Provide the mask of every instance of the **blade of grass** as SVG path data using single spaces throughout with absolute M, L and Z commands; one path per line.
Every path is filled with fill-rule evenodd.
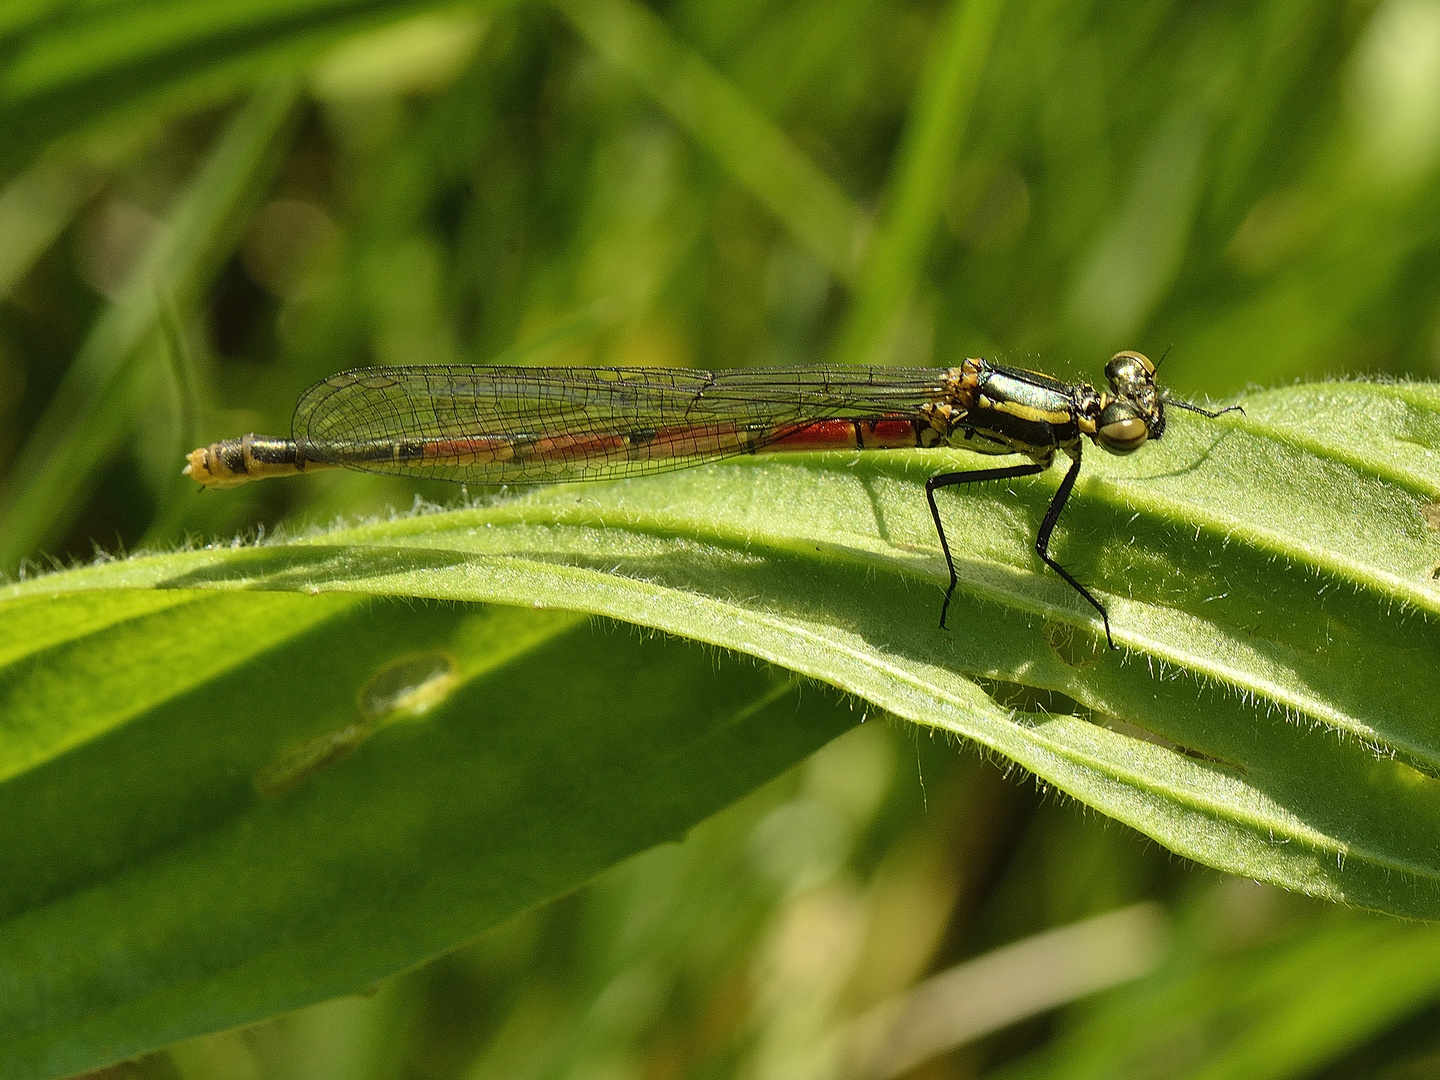
M 1307 921 L 1284 941 L 1263 943 L 1238 955 L 1210 955 L 1206 944 L 1227 938 L 1216 932 L 1179 938 L 1175 954 L 1155 974 L 1103 1000 L 1068 1026 L 1061 1038 L 1036 1054 L 986 1076 L 988 1080 L 1096 1080 L 1103 1077 L 1150 1075 L 1157 1060 L 1167 1063 L 1163 1075 L 1180 1080 L 1282 1080 L 1310 1075 L 1431 1001 L 1440 983 L 1436 962 L 1440 941 L 1436 928 L 1363 918 L 1338 910 Z
M 592 336 L 613 324 L 616 317 L 612 305 L 603 299 L 559 318 L 554 324 L 532 338 L 515 344 L 495 356 L 484 360 L 487 365 L 521 365 L 542 363 L 561 349 Z
M 1130 340 L 1138 333 L 1171 286 L 1181 269 L 1199 208 L 1207 164 L 1206 154 L 1211 124 L 1207 102 L 1186 97 L 1162 121 L 1133 168 L 1133 179 L 1111 225 L 1105 228 L 1080 268 L 1066 305 L 1067 319 L 1082 339 L 1102 352 L 1110 342 Z
M 22 166 L 47 146 L 78 134 L 131 120 L 152 126 L 158 117 L 232 98 L 239 90 L 260 88 L 280 77 L 299 75 L 321 52 L 348 36 L 451 4 L 429 0 L 275 0 L 260 4 L 237 0 L 195 5 L 188 0 L 131 0 L 101 5 L 47 4 L 17 11 L 18 19 L 0 29 L 0 56 L 5 60 L 0 88 L 0 128 L 7 136 L 0 148 L 0 173 Z
M 98 167 L 82 160 L 44 160 L 12 181 L 0 194 L 0 299 L 6 298 L 39 258 L 62 232 L 98 186 Z
M 205 396 L 201 390 L 201 376 L 194 359 L 182 318 L 171 297 L 164 295 L 157 290 L 155 301 L 162 336 L 166 378 L 162 380 L 171 390 L 175 412 L 173 460 L 182 459 L 189 450 L 199 444 L 201 413 Z M 186 503 L 198 494 L 193 483 L 189 483 L 181 472 L 166 471 L 166 481 L 162 486 L 160 507 L 141 542 L 141 548 L 153 548 L 172 541 L 175 528 L 184 515 Z
M 857 246 L 863 229 L 862 218 L 847 196 L 769 119 L 711 65 L 675 39 L 664 22 L 634 0 L 557 0 L 557 5 L 592 46 L 611 63 L 629 75 L 728 170 L 732 176 L 779 219 L 841 282 L 854 283 Z
M 103 312 L 20 452 L 0 501 L 0 567 L 9 567 L 61 534 L 86 496 L 98 471 L 120 446 L 132 421 L 131 380 L 137 356 L 157 339 L 157 292 L 172 297 L 179 311 L 192 311 L 238 241 L 242 226 L 281 163 L 296 118 L 297 90 L 289 81 L 257 95 L 240 110 L 219 139 L 121 293 Z
M 175 396 L 178 456 L 182 457 L 197 444 L 202 402 L 199 374 L 188 342 L 184 323 L 172 297 L 163 294 L 157 290 L 156 305 L 165 346 L 166 367 Z
M 1168 922 L 1158 905 L 1145 902 L 1018 940 L 925 979 L 899 996 L 876 1005 L 831 1035 L 832 1042 L 855 1067 L 847 1074 L 861 1080 L 891 1080 L 948 1051 L 1020 1021 L 1150 974 L 1159 965 L 1168 944 Z
M 954 0 L 936 37 L 914 95 L 904 141 L 889 181 L 885 207 L 865 258 L 858 290 L 833 354 L 840 363 L 864 363 L 879 360 L 887 333 L 904 309 L 919 277 L 974 105 L 980 79 L 1004 8 L 1004 0 Z

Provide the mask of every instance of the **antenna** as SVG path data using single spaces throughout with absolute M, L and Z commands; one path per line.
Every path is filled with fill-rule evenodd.
M 1166 406 L 1198 413 L 1210 418 L 1214 418 L 1232 412 L 1239 412 L 1243 415 L 1245 410 L 1239 405 L 1233 405 L 1217 410 L 1211 410 L 1165 396 L 1164 401 Z

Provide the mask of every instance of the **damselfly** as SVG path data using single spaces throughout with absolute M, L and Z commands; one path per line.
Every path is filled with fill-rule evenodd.
M 308 389 L 296 404 L 290 440 L 247 435 L 194 450 L 183 472 L 207 487 L 230 487 L 256 479 L 333 467 L 488 484 L 531 484 L 626 477 L 683 468 L 746 453 L 845 449 L 870 450 L 948 446 L 1031 459 L 1022 465 L 936 474 L 926 482 L 926 496 L 950 576 L 939 618 L 943 629 L 958 578 L 935 493 L 954 485 L 1027 476 L 1046 470 L 1061 450 L 1071 461 L 1040 525 L 1034 546 L 1039 558 L 1100 613 L 1110 647 L 1114 648 L 1106 607 L 1048 553 L 1051 535 L 1078 476 L 1085 436 L 1113 454 L 1126 455 L 1165 433 L 1165 404 L 1215 417 L 1231 409 L 1212 411 L 1163 397 L 1155 383 L 1156 365 L 1139 352 L 1117 352 L 1107 365 L 1108 393 L 1083 382 L 1067 384 L 1046 375 L 972 358 L 950 369 L 810 366 L 709 371 L 665 368 L 488 367 L 426 366 L 354 369 L 331 376 Z

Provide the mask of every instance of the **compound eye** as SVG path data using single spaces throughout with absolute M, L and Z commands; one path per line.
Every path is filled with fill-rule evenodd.
M 1144 444 L 1149 436 L 1149 429 L 1145 421 L 1118 402 L 1112 402 L 1103 410 L 1097 429 L 1097 438 L 1101 446 L 1110 453 L 1118 455 L 1128 455 Z
M 1131 351 L 1123 351 L 1114 355 L 1107 364 L 1105 369 L 1107 380 L 1114 391 L 1118 393 L 1130 391 L 1139 386 L 1154 383 L 1155 366 L 1147 357 L 1140 353 Z

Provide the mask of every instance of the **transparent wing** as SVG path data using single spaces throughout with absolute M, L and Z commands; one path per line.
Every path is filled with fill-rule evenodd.
M 717 372 L 664 368 L 504 367 L 416 366 L 356 369 L 331 376 L 304 392 L 293 415 L 293 436 L 307 458 L 360 469 L 482 483 L 535 483 L 620 477 L 680 468 L 761 449 L 820 420 L 914 415 L 921 405 L 944 396 L 944 369 L 821 366 L 761 368 Z

